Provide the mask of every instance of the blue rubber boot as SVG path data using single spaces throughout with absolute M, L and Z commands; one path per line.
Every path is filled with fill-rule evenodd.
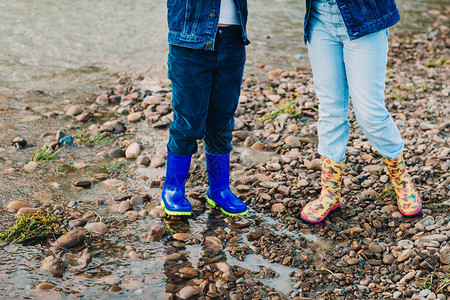
M 207 192 L 207 205 L 213 208 L 218 207 L 225 215 L 229 216 L 244 215 L 248 212 L 246 204 L 240 200 L 237 196 L 233 194 L 229 187 L 230 173 L 230 154 L 219 155 L 206 153 L 207 170 L 209 183 L 210 186 Z
M 181 156 L 173 154 L 169 152 L 167 156 L 166 171 L 166 177 L 162 194 L 161 205 L 167 215 L 191 215 L 192 211 L 192 206 L 185 196 L 185 184 L 189 176 L 189 171 L 191 159 L 191 156 Z

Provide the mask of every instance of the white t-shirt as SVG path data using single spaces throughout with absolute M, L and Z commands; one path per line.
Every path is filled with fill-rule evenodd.
M 240 21 L 235 4 L 233 0 L 221 0 L 220 11 L 219 20 L 219 24 L 234 25 L 240 25 Z

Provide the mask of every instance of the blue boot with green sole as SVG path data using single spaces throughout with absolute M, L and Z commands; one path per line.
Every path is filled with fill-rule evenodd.
M 177 216 L 188 215 L 192 215 L 192 207 L 185 195 L 185 185 L 188 178 L 191 160 L 191 156 L 182 156 L 173 154 L 169 152 L 167 156 L 166 171 L 166 177 L 162 194 L 161 205 L 167 215 Z
M 221 155 L 212 154 L 206 153 L 207 170 L 209 183 L 209 188 L 207 192 L 207 205 L 211 207 L 220 209 L 225 215 L 230 216 L 244 215 L 248 212 L 247 205 L 236 196 L 230 189 L 229 183 L 230 177 L 230 153 Z

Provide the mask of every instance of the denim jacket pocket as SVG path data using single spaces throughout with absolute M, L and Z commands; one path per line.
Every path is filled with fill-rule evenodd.
M 363 16 L 365 21 L 375 20 L 380 18 L 380 15 L 376 0 L 358 0 L 359 7 Z

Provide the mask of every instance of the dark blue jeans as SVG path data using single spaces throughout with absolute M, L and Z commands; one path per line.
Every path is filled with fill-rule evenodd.
M 232 150 L 232 131 L 234 127 L 234 114 L 238 104 L 242 79 L 246 57 L 245 46 L 243 45 L 240 26 L 231 26 L 227 27 L 219 27 L 216 37 L 215 51 L 200 50 L 170 45 L 168 64 L 168 76 L 172 83 L 172 104 L 174 111 L 174 120 L 169 130 L 170 135 L 167 147 L 169 152 L 178 155 L 191 155 L 197 152 L 197 140 L 204 139 L 206 152 L 213 154 L 226 154 Z

